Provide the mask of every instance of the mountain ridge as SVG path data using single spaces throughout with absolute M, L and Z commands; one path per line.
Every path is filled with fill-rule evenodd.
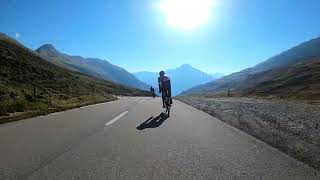
M 150 86 L 141 81 L 136 77 L 123 68 L 110 63 L 108 61 L 97 58 L 85 58 L 81 56 L 71 55 L 66 54 L 59 51 L 51 44 L 44 44 L 44 45 L 35 50 L 42 57 L 46 60 L 55 64 L 63 67 L 73 71 L 77 71 L 86 74 L 99 78 L 112 81 L 132 87 L 142 89 L 147 90 Z

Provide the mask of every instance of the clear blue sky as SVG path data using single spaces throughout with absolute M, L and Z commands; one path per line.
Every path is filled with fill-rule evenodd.
M 164 14 L 159 10 L 157 2 L 162 0 L 90 0 L 85 1 L 73 0 L 0 0 L 0 31 L 16 38 L 28 47 L 34 49 L 45 43 L 52 43 L 59 50 L 68 54 L 102 58 L 125 68 L 130 71 L 157 71 L 161 69 L 173 68 L 185 63 L 189 63 L 195 67 L 210 73 L 218 72 L 228 74 L 256 64 L 301 42 L 320 36 L 320 0 L 215 0 L 216 4 L 212 9 L 208 22 L 190 31 L 185 31 L 171 26 L 166 22 Z

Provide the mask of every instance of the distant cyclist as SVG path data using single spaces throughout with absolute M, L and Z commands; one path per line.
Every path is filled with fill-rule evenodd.
M 155 98 L 155 91 L 153 87 L 151 85 L 150 90 L 151 96 Z
M 165 98 L 165 94 L 167 94 L 170 99 L 170 104 L 172 104 L 171 91 L 171 85 L 170 78 L 167 76 L 165 76 L 165 72 L 164 71 L 160 71 L 159 74 L 158 80 L 159 88 L 159 93 L 162 93 L 162 96 L 163 108 L 165 108 L 164 100 Z

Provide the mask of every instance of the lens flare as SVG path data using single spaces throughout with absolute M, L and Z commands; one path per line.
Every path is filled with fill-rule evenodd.
M 191 30 L 196 28 L 207 23 L 212 13 L 214 2 L 213 0 L 162 0 L 160 4 L 160 9 L 164 16 L 167 23 L 168 24 L 174 27 L 184 30 Z

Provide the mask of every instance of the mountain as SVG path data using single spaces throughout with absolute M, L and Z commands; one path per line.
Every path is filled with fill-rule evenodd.
M 152 85 L 152 86 L 157 88 L 158 86 L 158 79 L 159 73 L 157 72 L 152 72 L 144 71 L 140 71 L 142 72 L 137 72 L 133 73 L 137 78 L 146 83 Z
M 109 81 L 96 78 L 73 71 L 71 71 L 46 61 L 35 52 L 25 47 L 18 42 L 4 34 L 0 33 L 0 117 L 17 111 L 32 110 L 43 113 L 51 111 L 60 110 L 67 108 L 75 107 L 86 104 L 106 101 L 114 99 L 113 94 L 131 95 L 136 96 L 147 95 L 148 92 L 132 88 Z M 48 51 L 48 56 L 57 53 L 52 51 Z M 0 118 L 0 123 L 4 120 Z
M 79 72 L 96 77 L 103 79 L 112 81 L 136 88 L 147 90 L 150 86 L 144 83 L 137 78 L 132 74 L 120 67 L 114 65 L 105 60 L 103 60 L 96 58 L 84 58 L 80 56 L 72 56 L 59 52 L 53 45 L 49 44 L 45 44 L 37 49 L 36 52 L 40 54 L 40 56 L 46 60 L 62 67 L 66 68 L 70 70 Z
M 218 79 L 224 76 L 224 74 L 220 73 L 213 73 L 215 74 L 211 74 L 209 75 L 213 77 L 213 79 Z
M 288 80 L 293 77 L 299 77 L 299 74 L 294 75 L 290 73 L 298 72 L 297 68 L 298 69 L 313 72 L 315 72 L 305 67 L 311 67 L 307 65 L 311 62 L 317 62 L 318 57 L 320 57 L 320 38 L 317 38 L 303 43 L 284 52 L 269 59 L 253 67 L 245 69 L 239 72 L 229 75 L 208 83 L 187 90 L 184 94 L 210 94 L 222 91 L 226 91 L 229 89 L 237 93 L 243 94 L 247 94 L 253 91 L 255 88 L 262 87 L 262 84 L 269 84 L 269 88 L 271 86 L 270 82 L 274 82 L 274 78 L 281 78 L 276 76 L 276 74 L 281 75 L 285 80 L 285 76 Z M 296 80 L 295 83 L 300 83 L 305 85 L 299 88 L 305 88 L 309 85 L 304 83 L 304 79 L 300 77 L 300 81 Z M 272 94 L 273 92 L 269 90 L 264 94 Z M 286 71 L 291 69 L 295 69 L 295 71 Z M 260 94 L 263 94 L 262 89 L 261 89 Z M 299 73 L 308 73 L 303 71 Z
M 210 81 L 214 79 L 215 78 L 210 75 L 205 73 L 187 64 L 185 64 L 175 69 L 169 69 L 165 71 L 167 75 L 171 78 L 172 88 L 172 95 L 176 95 L 187 89 L 197 85 L 205 83 Z M 158 81 L 157 83 L 158 76 L 158 72 L 149 72 L 144 71 L 140 72 L 134 73 L 139 79 L 143 81 L 156 87 L 158 86 Z
M 273 69 L 259 74 L 259 76 L 265 76 L 269 77 L 269 78 L 259 83 L 252 88 L 247 89 L 245 93 L 248 95 L 265 96 L 274 96 L 287 98 L 302 99 L 308 99 L 313 100 L 320 99 L 320 56 L 316 57 L 309 57 L 289 66 L 281 68 Z

